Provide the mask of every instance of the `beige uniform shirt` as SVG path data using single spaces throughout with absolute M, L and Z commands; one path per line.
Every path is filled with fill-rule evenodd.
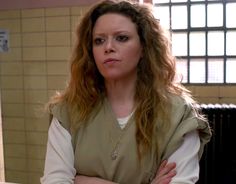
M 167 134 L 162 139 L 160 147 L 160 151 L 161 155 L 158 158 L 154 148 L 142 160 L 140 164 L 137 157 L 137 151 L 135 137 L 135 133 L 136 129 L 134 119 L 131 117 L 128 123 L 124 129 L 120 128 L 108 102 L 105 100 L 103 104 L 96 111 L 85 127 L 80 128 L 74 140 L 75 156 L 75 167 L 78 173 L 83 175 L 100 177 L 112 181 L 120 183 L 129 184 L 149 183 L 153 178 L 161 160 L 168 158 L 182 143 L 184 134 L 198 129 L 201 142 L 201 147 L 199 151 L 199 159 L 202 153 L 204 145 L 209 141 L 211 135 L 209 127 L 207 123 L 197 119 L 189 106 L 181 99 L 175 96 L 172 103 L 173 107 L 170 113 L 171 119 L 171 126 Z M 53 115 L 61 122 L 63 126 L 69 130 L 68 127 L 69 116 L 65 107 L 67 106 L 56 106 L 52 111 Z

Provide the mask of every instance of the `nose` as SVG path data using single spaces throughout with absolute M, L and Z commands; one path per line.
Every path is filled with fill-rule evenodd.
M 107 39 L 105 46 L 105 53 L 107 54 L 115 51 L 114 44 L 112 39 Z

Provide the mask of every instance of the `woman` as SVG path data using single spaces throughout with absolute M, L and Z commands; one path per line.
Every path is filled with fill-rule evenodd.
M 209 140 L 211 135 L 208 123 L 198 112 L 194 101 L 183 86 L 175 81 L 175 60 L 170 51 L 169 42 L 159 23 L 153 16 L 150 10 L 147 6 L 122 0 L 105 0 L 93 6 L 84 16 L 77 30 L 78 39 L 71 60 L 71 77 L 68 85 L 64 92 L 54 97 L 49 104 L 49 108 L 53 116 L 52 122 L 49 129 L 48 144 L 45 165 L 44 175 L 41 179 L 41 183 L 65 183 L 102 184 L 116 183 L 133 184 L 150 183 L 154 184 L 177 183 L 194 183 L 198 180 L 199 168 L 199 162 L 204 146 Z

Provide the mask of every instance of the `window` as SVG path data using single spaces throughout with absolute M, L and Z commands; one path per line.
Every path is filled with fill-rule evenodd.
M 172 47 L 173 54 L 177 57 L 177 70 L 181 75 L 182 81 L 183 83 L 200 84 L 236 84 L 236 23 L 235 19 L 236 15 L 236 2 L 231 0 L 153 0 L 155 16 L 159 19 L 161 24 L 167 29 L 171 31 Z

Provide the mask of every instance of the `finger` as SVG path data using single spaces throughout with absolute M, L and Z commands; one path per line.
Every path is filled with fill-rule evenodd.
M 162 161 L 162 162 L 160 166 L 160 168 L 164 168 L 165 166 L 168 162 L 169 161 L 166 160 Z
M 157 175 L 161 175 L 160 176 L 168 174 L 168 173 L 176 168 L 176 163 L 172 162 L 173 163 L 168 163 L 163 167 L 158 169 Z
M 151 184 L 169 184 L 174 176 L 176 175 L 176 171 L 174 170 L 170 171 L 168 174 L 161 176 L 156 177 L 154 182 Z
M 159 170 L 165 169 L 164 168 L 168 162 L 169 161 L 165 160 L 163 162 L 162 160 L 161 166 L 160 164 Z
M 167 179 L 159 180 L 158 180 L 154 183 L 152 184 L 169 184 L 171 182 L 171 178 L 165 178 Z
M 159 175 L 161 172 L 165 167 L 168 162 L 169 161 L 165 160 L 161 162 L 161 164 L 158 169 L 156 173 L 156 175 Z
M 172 178 L 177 174 L 176 170 L 171 170 L 171 171 L 167 173 L 164 177 L 168 178 Z
M 176 175 L 177 171 L 176 173 L 176 170 L 172 170 L 166 174 L 161 176 L 159 174 L 156 178 L 157 180 L 169 178 L 171 178 Z

